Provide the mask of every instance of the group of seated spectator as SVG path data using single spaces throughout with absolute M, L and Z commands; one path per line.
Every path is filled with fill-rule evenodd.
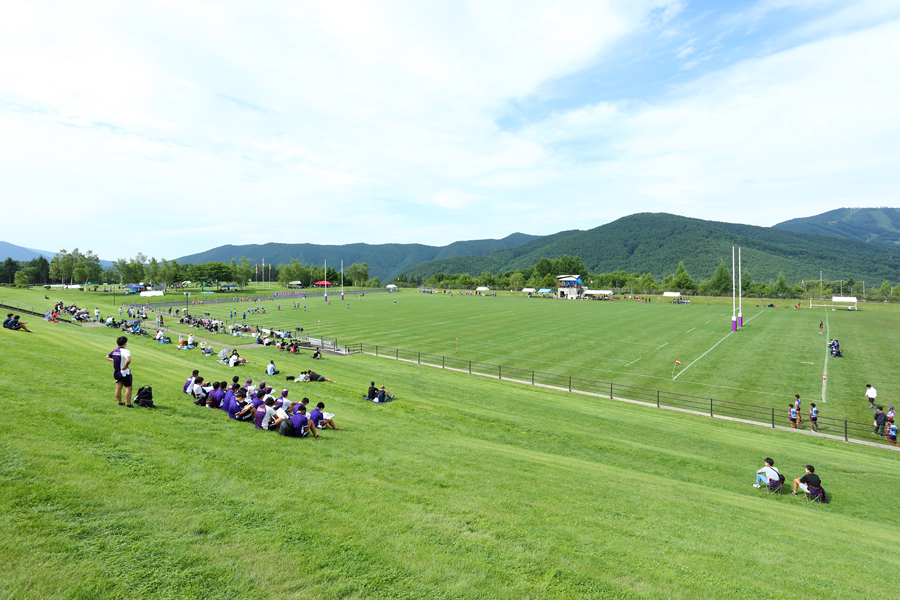
M 366 399 L 378 403 L 385 403 L 394 400 L 395 396 L 391 394 L 392 388 L 386 390 L 384 384 L 380 388 L 376 387 L 374 380 L 372 381 L 367 393 L 364 397 Z
M 287 376 L 286 380 L 293 380 L 299 382 L 334 382 L 336 381 L 310 370 L 308 371 L 302 371 L 300 375 L 296 376 Z
M 204 317 L 200 318 L 186 315 L 179 319 L 178 323 L 188 325 L 192 327 L 205 329 L 211 333 L 218 333 L 224 325 L 221 321 Z
M 236 349 L 231 349 L 225 348 L 218 353 L 218 358 L 217 362 L 233 367 L 246 364 L 248 361 L 240 356 Z M 210 345 L 210 353 L 213 351 Z
M 318 432 L 329 427 L 334 430 L 341 430 L 334 424 L 334 415 L 323 411 L 326 405 L 322 402 L 317 403 L 316 407 L 308 412 L 309 398 L 304 398 L 299 402 L 293 402 L 288 399 L 289 390 L 283 389 L 279 398 L 275 398 L 272 394 L 273 389 L 261 382 L 259 386 L 254 386 L 251 378 L 241 387 L 239 377 L 235 376 L 230 385 L 226 382 L 205 382 L 198 370 L 194 370 L 191 376 L 186 380 L 183 391 L 194 399 L 196 405 L 224 411 L 232 420 L 253 422 L 257 430 L 277 431 L 280 435 L 292 437 L 310 437 L 321 439 Z
M 3 322 L 3 328 L 14 330 L 21 330 L 27 332 L 31 332 L 27 327 L 27 322 L 20 320 L 20 316 L 9 313 L 6 318 Z

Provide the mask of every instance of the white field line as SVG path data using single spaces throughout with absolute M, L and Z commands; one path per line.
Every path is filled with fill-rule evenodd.
M 708 321 L 704 323 L 704 325 L 710 323 L 711 321 L 712 320 L 708 320 Z
M 726 339 L 735 332 L 734 331 L 730 332 L 718 342 L 708 350 L 699 357 L 693 361 L 676 375 L 672 379 L 673 381 L 679 377 L 683 373 L 687 370 L 694 364 L 705 356 L 714 349 Z
M 623 366 L 628 366 L 642 359 L 640 357 L 636 359 L 635 360 L 630 362 Z
M 687 331 L 686 333 L 688 333 L 696 329 L 696 328 L 697 327 L 693 328 Z
M 657 347 L 656 350 L 660 349 L 668 344 L 670 342 L 667 342 L 663 344 L 662 345 Z

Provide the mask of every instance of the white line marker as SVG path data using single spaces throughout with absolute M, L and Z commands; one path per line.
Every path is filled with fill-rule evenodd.
M 639 358 L 626 364 L 625 366 L 628 366 L 642 359 L 641 358 L 640 356 Z
M 658 347 L 655 349 L 657 350 L 663 347 L 669 343 L 667 342 Z
M 697 327 L 693 328 L 687 331 L 686 333 L 688 333 L 696 329 L 696 328 Z
M 704 325 L 710 323 L 711 321 L 712 320 L 708 320 L 708 321 L 704 323 Z
M 696 359 L 671 379 L 675 380 L 676 379 L 698 361 L 720 344 L 726 339 L 735 332 L 730 332 L 702 355 Z

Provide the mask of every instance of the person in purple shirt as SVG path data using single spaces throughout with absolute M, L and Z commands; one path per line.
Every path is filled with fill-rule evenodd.
M 245 388 L 241 388 L 236 394 L 234 399 L 228 409 L 229 417 L 232 419 L 242 421 L 250 421 L 254 419 L 256 411 L 252 404 L 246 401 L 247 393 Z
M 290 417 L 279 429 L 279 434 L 294 437 L 306 437 L 310 435 L 316 439 L 322 439 L 315 432 L 314 426 L 306 415 L 306 408 L 302 405 L 298 405 L 298 412 Z
M 281 398 L 277 399 L 275 404 L 277 408 L 282 408 L 286 412 L 290 413 L 290 412 L 294 405 L 294 403 L 287 398 L 289 391 L 288 389 L 283 389 L 281 393 Z
M 134 408 L 131 402 L 132 394 L 132 377 L 130 368 L 131 360 L 131 353 L 125 348 L 128 340 L 124 335 L 117 338 L 117 348 L 112 351 L 107 355 L 106 359 L 113 362 L 114 366 L 114 378 L 116 383 L 115 392 L 115 397 L 119 405 L 123 405 L 129 408 Z M 125 403 L 122 402 L 122 389 L 125 388 Z
M 184 387 L 184 393 L 193 395 L 193 387 L 194 381 L 199 374 L 199 370 L 193 370 L 192 374 L 186 381 Z
M 283 419 L 276 417 L 274 408 L 275 400 L 270 397 L 266 400 L 264 405 L 257 408 L 254 421 L 256 429 L 269 430 L 276 430 Z
M 303 407 L 305 412 L 310 401 L 308 398 L 304 397 L 301 401 L 301 402 L 294 404 L 293 413 L 293 414 L 297 414 L 299 410 L 300 407 Z
M 324 412 L 323 410 L 325 406 L 323 402 L 318 402 L 315 409 L 310 412 L 309 417 L 317 430 L 324 429 L 330 427 L 335 430 L 339 430 L 341 429 L 336 427 L 333 421 L 334 415 Z
M 221 409 L 227 413 L 229 407 L 235 396 L 236 391 L 239 389 L 239 385 L 235 382 L 231 387 L 227 389 L 222 402 Z

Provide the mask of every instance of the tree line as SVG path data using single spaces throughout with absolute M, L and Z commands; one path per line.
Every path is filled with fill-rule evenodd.
M 676 291 L 686 295 L 727 296 L 732 295 L 732 275 L 724 260 L 720 261 L 712 277 L 706 280 L 696 280 L 689 274 L 682 260 L 674 272 L 658 280 L 650 273 L 633 273 L 623 270 L 601 273 L 590 272 L 579 257 L 565 255 L 557 259 L 542 258 L 527 268 L 495 274 L 485 271 L 477 277 L 464 273 L 447 274 L 437 273 L 426 279 L 412 274 L 402 274 L 397 277 L 396 284 L 406 286 L 420 286 L 439 289 L 471 289 L 478 286 L 517 290 L 529 287 L 537 289 L 557 289 L 557 275 L 576 275 L 581 277 L 584 287 L 592 289 L 608 289 L 621 294 L 655 294 L 667 291 Z M 789 286 L 782 272 L 774 282 L 755 281 L 749 271 L 743 270 L 740 277 L 740 290 L 743 296 L 763 298 L 781 298 L 790 299 L 839 295 L 864 297 L 868 299 L 896 299 L 893 286 L 886 280 L 876 286 L 850 280 L 804 280 Z

